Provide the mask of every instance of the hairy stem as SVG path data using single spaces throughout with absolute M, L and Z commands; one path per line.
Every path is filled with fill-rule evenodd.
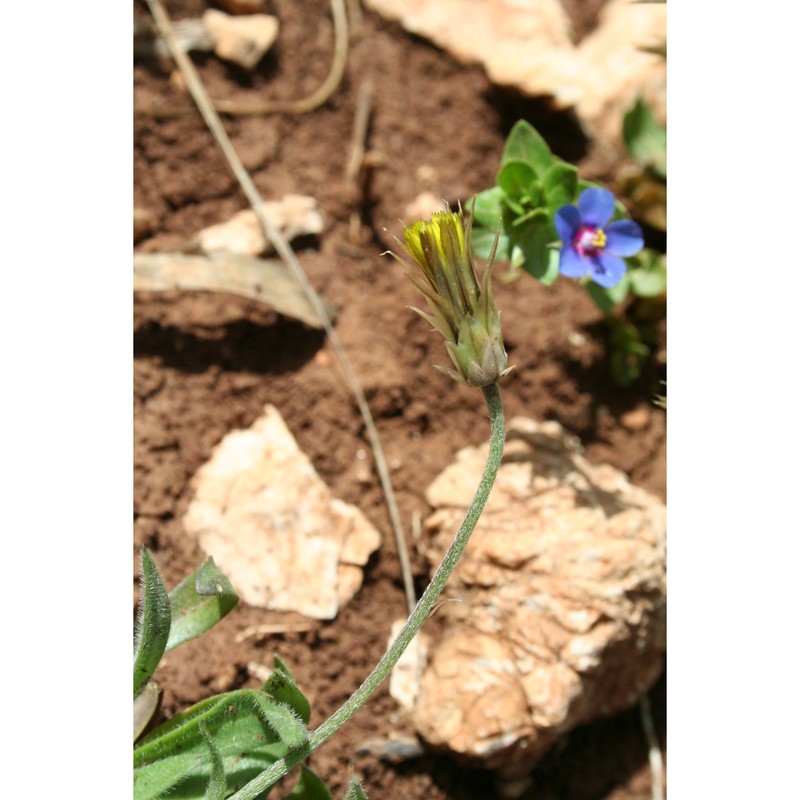
M 326 741 L 356 713 L 388 675 L 431 612 L 437 599 L 467 544 L 487 501 L 501 462 L 505 437 L 505 420 L 498 385 L 492 384 L 482 389 L 489 411 L 491 427 L 490 448 L 485 468 L 476 493 L 459 530 L 432 579 L 398 636 L 373 670 L 351 697 L 330 717 L 311 733 L 306 746 L 290 753 L 276 762 L 232 796 L 229 800 L 252 800 L 265 790 L 271 787 L 293 767 Z

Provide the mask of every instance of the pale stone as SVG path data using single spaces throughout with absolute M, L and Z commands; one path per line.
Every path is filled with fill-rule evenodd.
M 646 428 L 649 423 L 651 415 L 651 408 L 647 405 L 641 405 L 636 408 L 629 411 L 621 415 L 620 420 L 623 426 L 633 431 L 640 431 Z
M 505 457 L 483 515 L 443 595 L 461 600 L 441 607 L 448 624 L 441 639 L 431 645 L 413 716 L 418 733 L 432 746 L 445 748 L 514 777 L 530 769 L 558 738 L 578 725 L 632 707 L 657 680 L 664 666 L 666 605 L 665 508 L 661 500 L 630 484 L 623 473 L 609 465 L 592 465 L 582 455 L 579 443 L 556 424 L 517 418 L 510 422 Z M 489 447 L 466 448 L 432 483 L 425 496 L 436 510 L 426 521 L 428 560 L 437 565 L 459 526 L 480 478 Z
M 236 64 L 246 69 L 253 69 L 273 44 L 278 35 L 279 23 L 276 17 L 264 14 L 255 14 L 244 16 L 231 16 L 215 9 L 207 9 L 201 17 L 214 43 L 214 51 L 219 58 Z
M 621 126 L 624 113 L 640 94 L 664 123 L 666 119 L 666 60 L 641 49 L 658 45 L 666 41 L 666 6 L 659 4 L 635 4 L 627 0 L 610 0 L 602 11 L 597 28 L 576 45 L 572 42 L 569 18 L 559 0 L 365 0 L 367 6 L 389 18 L 398 20 L 409 31 L 429 39 L 464 63 L 481 63 L 494 84 L 514 87 L 531 96 L 551 96 L 558 107 L 573 108 L 589 133 L 616 146 L 621 146 Z
M 448 209 L 446 202 L 429 191 L 425 191 L 421 193 L 404 208 L 404 215 L 403 219 L 408 223 L 421 219 L 428 219 L 435 213 L 445 211 Z
M 203 229 L 197 236 L 198 245 L 203 252 L 210 255 L 216 252 L 228 252 L 238 254 L 255 256 L 264 254 L 272 249 L 254 210 L 248 209 L 237 213 L 229 220 Z M 323 228 L 323 220 L 313 197 L 302 195 L 288 194 L 278 201 L 265 202 L 264 207 L 273 223 L 288 241 L 303 235 L 312 235 L 320 233 Z
M 429 637 L 424 632 L 420 632 L 412 640 L 391 672 L 389 692 L 404 710 L 411 711 L 414 707 L 419 691 L 420 680 L 427 656 L 429 641 Z M 401 619 L 392 623 L 386 649 L 393 643 L 407 619 Z
M 195 495 L 183 520 L 184 527 L 227 576 L 245 603 L 273 610 L 294 611 L 319 619 L 332 619 L 360 588 L 363 578 L 362 568 L 381 542 L 381 536 L 359 509 L 335 498 L 299 448 L 276 408 L 267 404 L 262 415 L 249 429 L 230 432 L 215 448 L 211 458 L 194 477 Z

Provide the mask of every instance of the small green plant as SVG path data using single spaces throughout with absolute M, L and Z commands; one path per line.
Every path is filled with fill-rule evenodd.
M 629 276 L 629 289 L 633 298 L 624 315 L 609 312 L 610 340 L 610 368 L 615 382 L 624 387 L 636 381 L 650 358 L 658 339 L 656 323 L 664 314 L 664 303 L 667 287 L 666 255 L 645 247 L 632 261 Z M 624 169 L 616 176 L 620 191 L 638 218 L 655 230 L 666 232 L 667 223 L 666 148 L 666 128 L 658 122 L 653 110 L 639 97 L 626 114 L 623 121 L 623 136 L 627 150 L 636 162 L 633 167 Z
M 635 102 L 625 115 L 623 122 L 623 136 L 628 152 L 644 169 L 666 181 L 666 161 L 667 157 L 666 146 L 666 128 L 658 122 L 652 109 L 640 97 Z
M 666 258 L 644 247 L 644 233 L 636 222 L 627 218 L 625 208 L 609 191 L 580 178 L 576 168 L 554 155 L 541 135 L 525 120 L 515 123 L 506 141 L 495 186 L 476 194 L 473 203 L 474 226 L 473 253 L 482 259 L 491 255 L 495 247 L 497 257 L 510 261 L 513 270 L 523 270 L 545 285 L 552 285 L 560 274 L 580 281 L 598 308 L 606 315 L 611 330 L 609 366 L 616 382 L 625 387 L 637 379 L 651 351 L 646 336 L 630 329 L 636 325 L 614 316 L 614 310 L 628 298 L 658 298 L 666 292 Z M 652 170 L 666 169 L 661 147 L 665 145 L 653 118 L 638 105 L 625 117 L 628 145 Z
M 510 371 L 491 287 L 491 259 L 479 281 L 470 250 L 470 225 L 461 211 L 436 213 L 430 221 L 420 221 L 404 229 L 403 256 L 394 256 L 409 268 L 409 277 L 428 303 L 430 313 L 415 309 L 442 335 L 455 370 L 440 368 L 458 382 L 481 390 L 488 408 L 491 430 L 487 461 L 474 498 L 444 558 L 395 641 L 359 687 L 338 710 L 313 731 L 307 729 L 311 709 L 287 667 L 276 655 L 273 674 L 259 690 L 243 689 L 209 697 L 156 728 L 139 741 L 134 750 L 135 800 L 154 800 L 165 797 L 187 800 L 254 800 L 266 797 L 273 786 L 299 764 L 300 776 L 289 796 L 293 800 L 332 800 L 328 788 L 302 761 L 340 729 L 364 704 L 386 678 L 434 608 L 481 515 L 499 469 L 505 442 L 505 419 L 497 381 Z M 237 599 L 230 584 L 210 560 L 168 596 L 150 553 L 142 549 L 142 588 L 134 660 L 134 698 L 141 697 L 165 650 L 202 633 L 233 608 Z M 351 781 L 344 800 L 367 800 L 357 779 Z M 171 634 L 173 618 L 183 622 L 181 635 Z M 212 596 L 218 605 L 197 611 Z
M 134 748 L 134 800 L 153 800 L 167 796 L 187 800 L 223 800 L 292 749 L 302 749 L 307 740 L 307 727 L 311 711 L 309 703 L 297 686 L 288 667 L 276 655 L 272 675 L 260 689 L 244 689 L 213 695 L 163 723 L 143 737 Z M 138 621 L 135 638 L 134 675 L 135 742 L 147 724 L 154 705 L 150 699 L 151 678 L 165 652 L 206 632 L 235 607 L 239 599 L 230 583 L 211 558 L 168 594 L 152 557 L 146 547 L 141 550 L 142 574 Z M 331 794 L 323 782 L 304 766 L 290 796 L 295 800 L 331 800 Z

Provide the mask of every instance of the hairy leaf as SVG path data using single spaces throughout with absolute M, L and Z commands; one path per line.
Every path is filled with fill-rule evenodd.
M 286 664 L 276 655 L 274 659 L 274 671 L 262 688 L 269 696 L 291 707 L 303 722 L 307 725 L 310 719 L 311 711 L 310 704 L 296 684 L 293 676 Z
M 297 782 L 288 796 L 286 800 L 333 800 L 332 795 L 326 784 L 311 770 L 307 767 L 303 765 L 300 770 L 300 775 Z
M 276 655 L 273 675 L 260 690 L 243 689 L 208 698 L 166 722 L 146 736 L 134 750 L 134 800 L 153 800 L 168 795 L 179 800 L 205 800 L 214 769 L 214 759 L 209 757 L 208 737 L 212 738 L 222 764 L 227 794 L 237 790 L 291 750 L 302 751 L 307 741 L 306 725 L 310 716 L 310 704 L 295 684 L 290 669 Z
M 200 721 L 199 726 L 201 734 L 207 745 L 209 750 L 211 765 L 211 772 L 209 781 L 205 793 L 204 800 L 224 800 L 226 788 L 226 782 L 222 758 L 218 748 L 208 732 L 207 727 L 204 721 Z
M 134 697 L 139 693 L 155 671 L 163 655 L 169 637 L 171 622 L 171 616 L 169 598 L 158 570 L 148 550 L 143 547 L 141 551 L 141 583 L 138 622 L 135 635 L 134 658 Z
M 145 684 L 140 692 L 134 699 L 134 742 L 138 739 L 149 723 L 153 716 L 159 704 L 160 694 L 156 683 L 152 679 Z
M 353 777 L 350 782 L 344 800 L 368 800 L 367 796 L 358 778 Z
M 220 570 L 209 556 L 200 568 L 185 578 L 169 595 L 172 617 L 172 624 L 166 648 L 168 651 L 184 642 L 202 635 L 235 607 L 239 598 L 226 576 Z

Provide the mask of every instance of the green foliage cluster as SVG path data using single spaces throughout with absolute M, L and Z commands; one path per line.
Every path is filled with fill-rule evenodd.
M 565 205 L 575 203 L 583 190 L 597 185 L 580 178 L 576 168 L 554 155 L 541 135 L 526 121 L 520 120 L 513 127 L 504 146 L 495 186 L 476 194 L 472 205 L 473 215 L 472 247 L 475 257 L 488 258 L 497 239 L 497 258 L 511 263 L 513 269 L 522 269 L 544 285 L 552 285 L 558 277 L 561 245 L 554 223 L 555 213 Z M 630 385 L 638 378 L 651 353 L 652 327 L 643 332 L 635 320 L 626 320 L 613 312 L 630 296 L 652 301 L 666 294 L 666 257 L 651 249 L 646 248 L 627 260 L 628 268 L 621 282 L 607 289 L 588 279 L 583 280 L 586 291 L 608 320 L 610 353 L 609 366 L 615 382 L 622 386 Z M 625 116 L 623 128 L 627 149 L 641 164 L 642 174 L 664 176 L 666 169 L 666 130 L 657 123 L 651 110 L 640 100 Z M 625 207 L 617 199 L 614 219 L 626 216 Z
M 223 800 L 290 752 L 306 755 L 311 707 L 286 664 L 275 655 L 273 673 L 260 689 L 242 689 L 211 696 L 156 727 L 137 742 L 134 748 L 134 800 L 155 800 L 166 797 L 182 800 Z M 210 558 L 168 594 L 152 557 L 145 547 L 141 551 L 142 579 L 134 652 L 134 704 L 144 702 L 146 687 L 166 651 L 205 633 L 235 607 L 239 599 L 229 581 Z M 309 768 L 302 766 L 296 783 L 288 796 L 294 800 L 333 800 L 328 787 Z M 366 800 L 360 784 L 354 778 L 344 800 Z M 143 728 L 149 720 L 145 717 L 138 727 Z

